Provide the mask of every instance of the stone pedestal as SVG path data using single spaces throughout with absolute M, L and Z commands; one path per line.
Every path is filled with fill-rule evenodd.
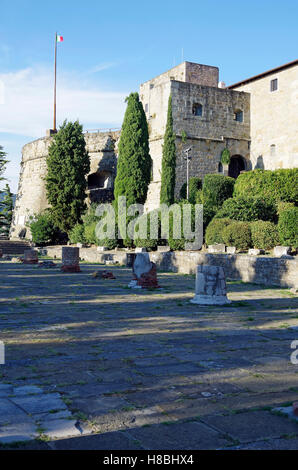
M 24 256 L 23 263 L 26 264 L 38 264 L 38 254 L 37 250 L 30 249 L 26 249 L 24 252 Z
M 274 249 L 273 253 L 275 257 L 279 257 L 286 256 L 290 255 L 291 249 L 291 247 L 287 246 L 275 246 Z
M 222 267 L 205 265 L 198 265 L 196 275 L 196 288 L 195 290 L 196 296 L 189 302 L 202 305 L 222 305 L 227 304 L 232 302 L 227 298 L 226 291 L 226 285 L 224 269 Z
M 136 257 L 133 266 L 133 278 L 128 287 L 135 288 L 159 288 L 157 277 L 157 272 L 155 263 L 151 262 L 148 253 L 139 253 Z
M 224 244 L 217 244 L 213 245 L 209 245 L 208 248 L 208 253 L 225 253 L 225 248 L 226 248 Z
M 79 261 L 79 249 L 78 247 L 74 247 L 64 246 L 66 247 L 62 247 L 62 262 L 61 271 L 69 273 L 73 273 L 80 272 Z
M 142 253 L 147 252 L 147 248 L 145 247 L 136 247 L 135 249 L 135 253 Z

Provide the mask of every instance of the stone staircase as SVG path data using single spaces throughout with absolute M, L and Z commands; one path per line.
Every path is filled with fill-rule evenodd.
M 30 248 L 31 248 L 31 246 L 30 242 L 26 241 L 21 241 L 3 240 L 0 239 L 0 248 L 2 251 L 3 255 L 23 255 L 25 249 Z

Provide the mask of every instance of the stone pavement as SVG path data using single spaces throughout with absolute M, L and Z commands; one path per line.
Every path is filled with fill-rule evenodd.
M 224 306 L 199 306 L 189 302 L 194 295 L 195 276 L 164 273 L 157 273 L 162 289 L 132 291 L 126 287 L 131 279 L 131 269 L 111 266 L 116 280 L 91 277 L 94 270 L 106 270 L 105 266 L 81 264 L 82 273 L 66 274 L 59 271 L 59 267 L 51 269 L 0 261 L 0 341 L 5 342 L 6 364 L 0 366 L 0 448 L 49 449 L 175 449 L 298 449 L 298 423 L 275 409 L 289 406 L 298 399 L 298 366 L 291 363 L 291 342 L 298 339 L 298 324 L 297 297 L 285 289 L 264 287 L 236 282 L 228 282 L 228 296 L 232 303 Z

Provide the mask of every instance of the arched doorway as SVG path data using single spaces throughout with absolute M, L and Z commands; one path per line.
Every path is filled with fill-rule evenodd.
M 244 158 L 240 155 L 235 155 L 231 157 L 231 161 L 229 165 L 228 173 L 228 177 L 229 176 L 236 179 L 242 171 L 246 170 L 246 166 Z

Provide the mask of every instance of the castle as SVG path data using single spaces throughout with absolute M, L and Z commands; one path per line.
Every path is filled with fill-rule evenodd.
M 221 173 L 237 178 L 240 172 L 258 168 L 265 169 L 292 168 L 298 166 L 298 59 L 292 62 L 227 87 L 223 82 L 219 82 L 219 71 L 217 67 L 185 62 L 146 82 L 140 86 L 140 96 L 148 122 L 150 145 L 150 153 L 153 163 L 153 177 L 149 187 L 146 204 L 146 210 L 151 210 L 159 206 L 161 178 L 162 147 L 166 124 L 169 96 L 172 96 L 173 129 L 176 136 L 176 180 L 175 193 L 178 198 L 182 184 L 186 182 L 186 169 L 185 150 L 190 147 L 189 176 L 198 176 L 202 178 L 209 173 Z M 40 212 L 48 207 L 45 190 L 46 160 L 52 137 L 48 136 L 27 144 L 23 148 L 18 192 L 10 235 L 12 239 L 24 236 L 28 219 L 32 214 Z M 90 201 L 108 201 L 112 199 L 113 185 L 117 168 L 117 147 L 120 135 L 120 130 L 104 132 L 85 132 L 86 146 L 90 156 L 91 168 L 88 178 L 88 195 Z M 221 163 L 221 154 L 226 147 L 230 150 L 231 162 L 227 167 Z

